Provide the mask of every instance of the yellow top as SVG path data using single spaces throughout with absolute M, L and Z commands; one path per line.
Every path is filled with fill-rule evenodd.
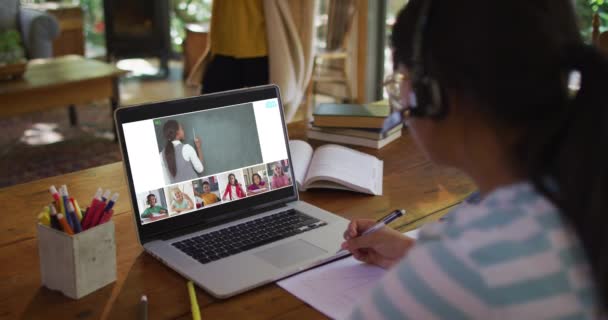
M 215 203 L 219 201 L 219 199 L 217 195 L 213 193 L 209 193 L 207 194 L 202 194 L 201 197 L 203 199 L 204 205 L 209 205 Z
M 213 2 L 211 21 L 211 53 L 235 57 L 236 58 L 248 58 L 268 56 L 264 13 L 262 0 L 217 0 Z

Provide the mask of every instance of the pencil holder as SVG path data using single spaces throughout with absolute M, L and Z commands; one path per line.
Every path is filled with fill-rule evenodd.
M 110 221 L 71 236 L 63 232 L 41 224 L 37 224 L 41 277 L 41 283 L 49 289 L 61 291 L 65 295 L 74 299 L 78 299 L 116 280 L 116 252 L 114 223 Z

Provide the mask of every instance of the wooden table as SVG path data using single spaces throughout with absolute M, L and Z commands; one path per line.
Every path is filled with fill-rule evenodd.
M 42 206 L 50 202 L 49 185 L 67 184 L 72 195 L 83 202 L 92 197 L 99 185 L 124 195 L 128 194 L 121 162 L 64 175 L 0 189 L 0 201 L 4 208 L 0 226 L 0 318 L 52 319 L 120 319 L 124 318 L 137 319 L 137 303 L 144 292 L 148 297 L 151 319 L 191 319 L 185 279 L 144 252 L 137 242 L 131 208 L 127 199 L 119 200 L 115 209 L 118 281 L 79 300 L 72 300 L 41 286 L 35 226 L 36 216 Z M 367 217 L 376 218 L 395 208 L 405 208 L 409 214 L 396 227 L 403 231 L 411 229 L 427 221 L 437 219 L 475 189 L 473 183 L 461 173 L 453 169 L 441 168 L 429 163 L 415 146 L 409 134 L 404 131 L 404 136 L 380 150 L 362 149 L 384 159 L 384 196 L 372 196 L 344 191 L 320 189 L 300 193 L 301 199 L 349 218 Z M 197 288 L 199 304 L 204 319 L 318 319 L 326 317 L 272 283 L 226 300 L 217 300 Z M 304 137 L 304 122 L 289 125 L 290 138 Z
M 4 117 L 33 112 L 44 111 L 53 108 L 69 106 L 70 121 L 71 125 L 77 125 L 77 118 L 75 106 L 97 100 L 109 98 L 113 119 L 113 111 L 119 106 L 120 96 L 118 84 L 118 78 L 127 72 L 110 64 L 91 59 L 87 59 L 76 55 L 69 55 L 57 58 L 31 60 L 22 79 L 9 81 L 0 81 L 0 117 Z

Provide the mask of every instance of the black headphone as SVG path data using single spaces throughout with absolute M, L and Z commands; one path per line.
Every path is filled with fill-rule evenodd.
M 414 96 L 409 99 L 410 111 L 410 115 L 418 117 L 425 117 L 440 118 L 447 113 L 447 107 L 444 92 L 436 79 L 426 72 L 424 58 L 424 34 L 427 28 L 431 12 L 432 0 L 427 0 L 423 2 L 413 39 L 413 52 L 412 61 L 413 67 L 411 71 L 412 87 Z

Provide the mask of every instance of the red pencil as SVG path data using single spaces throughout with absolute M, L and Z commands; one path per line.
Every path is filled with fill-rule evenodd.
M 60 195 L 59 195 L 58 191 L 54 185 L 49 186 L 49 190 L 51 194 L 54 199 L 55 205 L 55 209 L 56 207 L 57 211 L 61 211 L 60 203 L 61 203 Z
M 113 210 L 109 210 L 111 211 L 106 211 L 103 215 L 98 225 L 102 224 L 110 220 L 113 214 Z
M 105 204 L 101 201 L 102 192 L 103 192 L 101 188 L 98 188 L 98 189 L 92 200 L 91 204 L 86 211 L 86 212 L 81 223 L 83 230 L 84 230 L 88 229 L 92 216 L 93 212 L 94 214 L 94 209 L 98 208 L 100 204 L 103 205 Z
M 95 204 L 97 205 L 94 206 L 89 208 L 84 220 L 83 229 L 85 230 L 95 226 L 96 222 L 99 221 L 100 218 L 103 213 L 103 208 L 104 210 L 106 203 L 100 200 Z

